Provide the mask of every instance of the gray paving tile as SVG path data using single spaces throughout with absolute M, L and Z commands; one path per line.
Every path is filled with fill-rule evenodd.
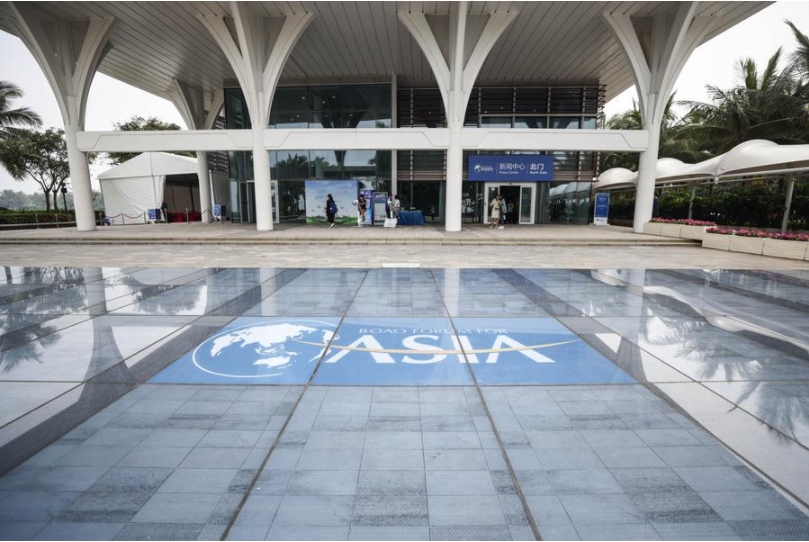
M 590 449 L 571 449 L 547 449 L 538 451 L 537 456 L 541 462 L 541 467 L 548 470 L 605 468 L 604 464 L 595 452 Z
M 218 525 L 227 526 L 234 517 L 243 496 L 242 494 L 231 493 L 223 495 L 211 514 L 208 519 L 208 525 Z
M 192 449 L 191 447 L 171 447 L 145 446 L 141 445 L 136 447 L 126 456 L 118 462 L 117 466 L 122 467 L 164 467 L 175 468 L 185 459 Z
M 130 429 L 106 428 L 101 429 L 86 440 L 80 445 L 85 446 L 135 446 L 142 442 L 153 430 L 147 429 Z
M 781 520 L 727 522 L 738 535 L 743 540 L 805 540 L 809 539 L 809 520 L 803 519 L 798 520 Z
M 670 446 L 696 446 L 701 443 L 685 429 L 638 429 L 634 432 L 649 446 L 655 447 Z
M 349 540 L 389 540 L 393 541 L 398 540 L 430 540 L 430 528 L 427 526 L 419 526 L 399 527 L 395 526 L 377 527 L 372 527 L 356 525 L 352 525 L 350 531 Z
M 227 527 L 226 525 L 216 524 L 206 524 L 197 536 L 196 541 L 220 541 Z
M 360 471 L 357 489 L 357 495 L 401 495 L 406 496 L 427 494 L 425 475 L 424 471 L 417 470 L 405 471 Z
M 367 495 L 355 497 L 352 519 L 352 525 L 372 527 L 405 526 L 428 526 L 427 505 L 427 496 L 404 496 L 400 495 L 390 496 Z
M 569 494 L 582 495 L 617 493 L 623 493 L 622 488 L 607 469 L 586 469 L 584 470 L 553 470 L 547 471 L 547 477 L 556 494 L 561 495 Z
M 11 472 L 0 478 L 0 490 L 9 491 L 85 491 L 108 471 L 108 467 L 85 467 L 63 466 L 48 467 L 28 466 L 24 464 Z
M 660 535 L 662 539 L 667 540 L 742 540 L 727 523 L 721 522 L 706 522 L 704 523 L 653 523 L 653 525 Z
M 427 470 L 439 471 L 460 470 L 484 470 L 488 468 L 486 460 L 482 450 L 426 450 L 424 453 L 424 468 Z
M 456 526 L 461 525 L 474 526 L 487 525 L 504 526 L 506 521 L 497 496 L 430 496 L 428 500 L 429 510 L 429 520 L 431 526 Z
M 720 517 L 696 492 L 690 491 L 682 492 L 642 493 L 630 495 L 635 504 L 646 516 L 650 522 L 665 523 L 691 523 L 713 521 L 721 521 Z
M 760 490 L 756 491 L 749 491 L 701 492 L 700 496 L 726 521 L 779 520 L 787 520 L 800 519 L 805 517 L 801 512 L 782 496 L 774 490 Z
M 179 465 L 183 468 L 210 468 L 233 469 L 241 468 L 244 462 L 247 458 L 250 450 L 246 448 L 194 448 Z
M 492 478 L 488 470 L 476 471 L 432 471 L 428 470 L 426 473 L 427 491 L 428 495 L 432 496 L 443 495 L 463 495 L 467 496 L 476 495 L 495 495 L 497 492 L 492 481 Z
M 59 521 L 90 523 L 124 523 L 130 521 L 139 511 L 151 497 L 152 492 L 110 492 L 85 492 L 63 511 L 58 515 Z
M 756 485 L 740 474 L 733 467 L 725 466 L 720 467 L 682 467 L 674 468 L 675 472 L 690 486 L 696 491 L 700 492 L 721 491 L 752 491 L 758 489 Z
M 37 522 L 49 521 L 64 510 L 82 494 L 78 492 L 42 491 L 8 491 L 0 493 L 0 522 L 16 521 Z
M 273 525 L 267 534 L 265 540 L 277 540 L 281 541 L 292 540 L 311 541 L 349 540 L 349 525 L 339 526 L 318 527 L 306 526 L 295 526 L 291 527 L 285 526 Z
M 348 526 L 351 520 L 355 496 L 291 496 L 287 495 L 282 499 L 272 526 L 294 527 L 313 526 Z
M 367 450 L 374 449 L 409 450 L 423 450 L 422 437 L 421 433 L 415 432 L 372 432 L 366 434 L 364 445 Z
M 153 492 L 162 485 L 172 472 L 171 468 L 145 467 L 114 467 L 106 473 L 89 488 L 89 492 L 144 492 L 149 493 Z
M 579 432 L 592 448 L 599 450 L 607 448 L 617 448 L 646 447 L 646 444 L 636 435 L 634 431 L 626 430 L 580 430 Z
M 558 448 L 582 448 L 587 449 L 589 445 L 579 432 L 575 431 L 563 430 L 565 431 L 528 431 L 524 434 L 530 442 L 530 445 L 536 450 Z
M 186 523 L 205 524 L 221 498 L 220 494 L 189 494 L 167 493 L 155 493 L 134 517 L 132 522 L 153 523 Z
M 472 415 L 426 415 L 422 412 L 420 420 L 421 430 L 425 432 L 469 432 L 476 430 Z
M 313 431 L 309 435 L 304 447 L 304 451 L 313 450 L 331 450 L 335 449 L 346 450 L 360 450 L 364 447 L 365 433 L 359 432 Z
M 114 540 L 121 540 L 125 541 L 130 540 L 195 540 L 202 530 L 205 524 L 200 523 L 194 524 L 174 523 L 170 523 L 130 523 L 126 525 L 119 531 Z
M 515 494 L 513 495 L 500 495 L 499 498 L 502 510 L 506 519 L 506 523 L 510 526 L 530 526 L 526 510 L 519 496 Z
M 162 493 L 211 493 L 220 494 L 226 492 L 235 476 L 238 471 L 235 469 L 214 469 L 178 468 L 165 481 L 158 491 Z
M 261 492 L 261 494 L 272 495 L 284 495 L 293 474 L 293 470 L 284 470 L 266 469 L 260 473 L 256 482 L 256 490 Z
M 327 416 L 319 415 L 315 420 L 312 429 L 314 431 L 365 431 L 368 425 L 368 417 L 364 416 Z
M 541 536 L 543 540 L 578 540 L 579 536 L 573 525 L 567 512 L 558 497 L 554 495 L 539 495 L 535 496 L 525 496 L 532 516 L 535 520 Z
M 197 446 L 201 448 L 251 448 L 256 445 L 258 440 L 261 435 L 261 431 L 256 431 L 238 430 L 234 431 L 230 430 L 219 430 L 211 429 L 200 441 Z
M 57 466 L 92 467 L 106 466 L 110 467 L 114 465 L 130 452 L 134 447 L 134 445 L 118 446 L 98 446 L 80 445 L 60 457 L 55 463 Z
M 389 470 L 393 471 L 406 470 L 424 470 L 425 466 L 425 454 L 420 450 L 399 450 L 377 449 L 368 449 L 362 454 L 361 465 L 361 470 Z M 355 459 L 360 459 L 357 455 Z
M 626 469 L 611 469 L 612 474 L 626 493 L 630 494 L 639 493 L 659 493 L 671 491 L 686 491 L 691 488 L 670 468 L 628 468 Z
M 420 416 L 419 402 L 394 402 L 390 403 L 378 402 L 375 401 L 371 406 L 369 415 L 381 417 L 411 417 Z
M 282 497 L 271 495 L 253 494 L 246 501 L 237 515 L 227 538 L 232 540 L 255 539 L 262 540 L 266 535 L 282 501 Z
M 296 471 L 291 478 L 287 490 L 288 495 L 303 495 L 346 496 L 355 495 L 357 489 L 358 471 Z
M 435 432 L 422 431 L 424 450 L 472 449 L 477 449 L 481 448 L 480 440 L 476 431 L 462 432 L 455 431 Z
M 636 524 L 596 525 L 581 525 L 576 527 L 579 534 L 583 540 L 661 540 L 661 536 L 654 528 L 651 524 Z
M 457 525 L 435 525 L 430 528 L 431 540 L 511 540 L 511 532 L 508 526 L 504 525 L 468 525 L 461 524 Z
M 635 505 L 628 496 L 621 494 L 606 494 L 604 495 L 567 495 L 559 497 L 574 525 L 599 524 L 613 524 L 646 523 L 645 515 Z
M 417 417 L 380 417 L 372 416 L 368 418 L 367 427 L 367 432 L 380 432 L 417 431 L 421 432 L 421 419 Z
M 32 539 L 37 540 L 112 540 L 123 527 L 126 523 L 82 523 L 76 522 L 54 521 L 49 524 Z
M 652 448 L 656 454 L 664 460 L 669 467 L 697 467 L 724 466 L 728 464 L 719 456 L 711 451 L 711 449 L 705 446 L 665 446 Z
M 666 463 L 651 449 L 646 447 L 631 447 L 627 448 L 615 447 L 608 448 L 598 448 L 594 450 L 605 465 L 609 468 L 644 468 L 665 467 Z

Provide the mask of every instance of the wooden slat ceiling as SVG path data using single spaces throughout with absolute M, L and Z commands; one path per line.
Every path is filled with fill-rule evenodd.
M 676 9 L 676 4 L 665 2 L 470 2 L 469 12 L 473 15 L 514 10 L 521 14 L 495 44 L 479 75 L 478 84 L 589 82 L 606 85 L 608 100 L 633 84 L 632 73 L 621 49 L 601 16 L 606 12 L 645 16 Z M 164 98 L 174 77 L 211 92 L 235 77 L 225 57 L 197 18 L 200 13 L 230 16 L 229 2 L 88 2 L 40 2 L 34 6 L 48 18 L 81 20 L 96 16 L 111 16 L 117 20 L 110 39 L 113 47 L 100 66 L 100 72 Z M 384 77 L 396 72 L 400 84 L 433 81 L 433 76 L 426 59 L 397 16 L 397 11 L 412 11 L 430 14 L 449 14 L 452 2 L 255 2 L 248 5 L 256 16 L 281 16 L 288 13 L 315 13 L 315 18 L 294 49 L 282 75 L 282 80 L 328 80 L 367 76 Z M 727 22 L 714 36 L 766 7 L 771 2 L 699 2 L 698 13 L 724 16 Z M 7 2 L 0 2 L 0 29 L 17 35 L 16 22 Z

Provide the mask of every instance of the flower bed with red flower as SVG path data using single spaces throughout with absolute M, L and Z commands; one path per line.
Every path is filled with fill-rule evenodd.
M 688 219 L 674 219 L 655 217 L 649 221 L 655 223 L 678 224 L 692 226 L 716 226 L 716 223 L 708 221 L 704 221 Z
M 809 234 L 795 233 L 781 233 L 767 232 L 760 230 L 743 228 L 737 229 L 718 227 L 713 227 L 706 230 L 706 233 L 726 235 L 734 235 L 748 237 L 766 238 L 796 241 L 809 242 Z

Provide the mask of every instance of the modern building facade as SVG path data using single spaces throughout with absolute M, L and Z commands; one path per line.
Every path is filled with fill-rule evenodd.
M 40 64 L 57 97 L 65 123 L 79 230 L 94 229 L 86 152 L 187 150 L 198 152 L 201 209 L 226 202 L 234 220 L 256 224 L 257 230 L 271 230 L 276 222 L 301 220 L 305 214 L 305 181 L 355 179 L 358 186 L 399 195 L 405 206 L 421 209 L 429 218 L 443 222 L 447 231 L 460 231 L 462 224 L 487 221 L 488 202 L 499 192 L 514 207 L 509 218 L 518 223 L 586 223 L 591 184 L 598 175 L 599 151 L 640 152 L 635 230 L 651 217 L 660 120 L 676 79 L 695 47 L 765 7 L 768 2 L 277 2 L 39 3 L 5 2 L 0 3 L 0 28 L 21 37 Z M 88 90 L 96 70 L 175 102 L 190 130 L 181 132 L 86 132 L 83 128 Z M 530 154 L 552 156 L 552 176 L 540 182 L 471 181 L 467 168 L 471 155 Z M 635 83 L 645 124 L 642 131 L 603 130 L 603 103 Z M 211 187 L 209 153 L 228 152 L 228 187 Z

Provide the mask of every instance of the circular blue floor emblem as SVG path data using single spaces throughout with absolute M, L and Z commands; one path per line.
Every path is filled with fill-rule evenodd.
M 240 378 L 254 378 L 271 377 L 295 372 L 316 363 L 321 356 L 330 340 L 334 337 L 335 324 L 315 320 L 291 320 L 283 322 L 263 322 L 226 330 L 210 338 L 197 347 L 193 353 L 193 363 L 201 370 L 218 376 Z

